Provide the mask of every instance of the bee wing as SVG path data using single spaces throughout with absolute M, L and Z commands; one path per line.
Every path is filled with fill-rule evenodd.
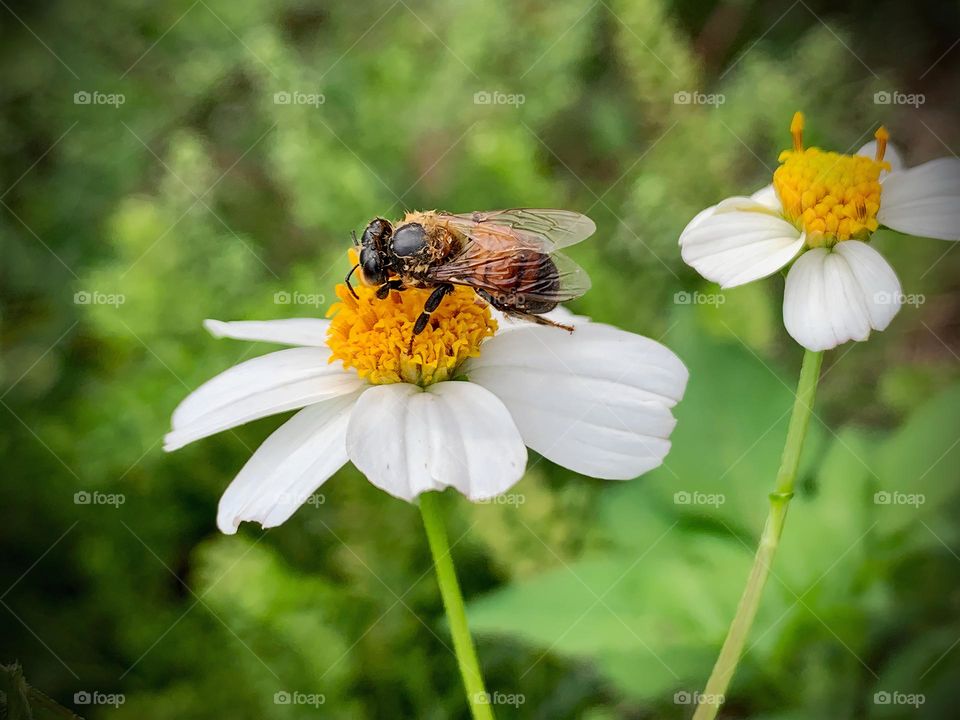
M 580 242 L 593 234 L 596 229 L 594 222 L 584 215 L 571 211 L 552 209 L 520 208 L 450 215 L 447 219 L 451 225 L 469 238 L 483 245 L 490 250 L 505 250 L 511 248 L 535 249 L 543 253 L 551 253 Z
M 522 294 L 525 299 L 531 302 L 564 302 L 580 297 L 590 289 L 591 282 L 587 272 L 565 255 L 555 252 L 549 255 L 557 270 L 556 274 L 542 274 L 538 272 L 543 261 L 543 253 L 532 254 L 519 259 L 514 252 L 493 252 L 481 247 L 478 243 L 466 247 L 458 256 L 441 265 L 431 268 L 428 277 L 439 282 L 448 282 L 484 290 L 495 296 L 506 297 L 508 302 L 511 295 Z M 517 288 L 517 275 L 530 279 Z

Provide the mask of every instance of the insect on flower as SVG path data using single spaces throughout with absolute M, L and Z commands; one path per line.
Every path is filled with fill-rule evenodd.
M 793 262 L 786 276 L 783 306 L 784 325 L 792 338 L 811 351 L 827 350 L 850 340 L 865 341 L 873 330 L 884 330 L 899 310 L 903 297 L 900 283 L 892 267 L 869 243 L 874 232 L 882 226 L 911 235 L 957 241 L 960 237 L 960 158 L 940 158 L 907 170 L 892 146 L 888 146 L 889 133 L 881 126 L 874 138 L 853 156 L 803 147 L 803 115 L 797 112 L 790 127 L 794 147 L 782 153 L 772 184 L 748 197 L 731 197 L 703 211 L 691 220 L 679 238 L 683 260 L 705 277 L 727 289 L 768 276 Z
M 414 501 L 421 493 L 453 487 L 474 502 L 506 493 L 525 473 L 528 448 L 575 472 L 603 479 L 632 479 L 662 464 L 676 422 L 671 409 L 683 396 L 689 373 L 675 353 L 654 340 L 570 313 L 555 304 L 573 292 L 566 283 L 572 264 L 556 264 L 556 255 L 545 252 L 581 240 L 593 231 L 593 222 L 575 213 L 524 210 L 497 214 L 509 227 L 475 216 L 416 215 L 418 228 L 389 231 L 390 244 L 382 245 L 388 225 L 370 223 L 360 255 L 350 249 L 350 265 L 359 265 L 367 282 L 354 287 L 339 285 L 327 319 L 310 318 L 204 323 L 214 336 L 295 346 L 245 361 L 201 385 L 177 406 L 163 447 L 169 451 L 230 428 L 277 413 L 299 410 L 258 448 L 224 493 L 218 511 L 218 527 L 231 534 L 247 519 L 271 528 L 283 522 L 343 465 L 350 460 L 373 484 L 401 500 Z M 426 251 L 432 221 L 458 242 L 456 272 L 449 263 L 413 264 L 411 258 Z M 510 307 L 494 293 L 523 288 L 524 304 Z M 572 271 L 578 293 L 585 288 L 582 272 Z M 502 306 L 516 321 L 500 323 L 505 317 L 493 305 Z M 508 262 L 518 251 L 518 241 L 523 263 Z M 577 329 L 570 334 L 545 325 Z M 481 289 L 494 300 L 477 297 Z
M 378 286 L 377 297 L 384 300 L 390 291 L 402 291 L 410 287 L 432 290 L 414 325 L 410 342 L 425 329 L 430 317 L 456 285 L 468 286 L 495 308 L 509 315 L 573 331 L 572 327 L 542 316 L 560 303 L 582 296 L 590 287 L 589 277 L 581 268 L 557 251 L 586 239 L 595 232 L 595 223 L 585 216 L 571 211 L 547 209 L 512 209 L 458 214 L 432 211 L 409 213 L 395 226 L 381 217 L 370 222 L 359 241 L 359 259 L 344 281 L 353 293 L 350 277 L 358 268 L 365 284 Z

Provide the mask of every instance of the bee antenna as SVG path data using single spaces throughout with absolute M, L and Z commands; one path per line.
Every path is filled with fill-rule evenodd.
M 359 300 L 359 297 L 355 291 L 351 283 L 350 279 L 354 272 L 359 267 L 359 263 L 356 263 L 351 269 L 348 273 L 345 278 L 345 283 L 351 293 L 355 299 Z
M 359 246 L 360 244 L 357 238 L 356 232 L 355 231 L 351 231 L 351 235 L 355 246 Z

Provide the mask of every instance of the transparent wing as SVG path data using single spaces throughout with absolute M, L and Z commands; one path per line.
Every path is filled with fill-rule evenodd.
M 556 303 L 568 301 L 581 296 L 592 286 L 587 272 L 566 256 L 558 253 L 548 255 L 535 251 L 490 252 L 477 244 L 468 245 L 458 256 L 439 266 L 432 268 L 429 274 L 430 278 L 438 282 L 448 282 L 484 290 L 507 303 L 513 302 L 519 305 L 529 305 L 537 302 Z
M 578 243 L 595 233 L 596 227 L 594 222 L 584 215 L 571 211 L 552 209 L 521 208 L 450 215 L 446 217 L 450 225 L 471 239 L 494 251 L 505 250 L 511 247 L 533 249 L 547 254 Z

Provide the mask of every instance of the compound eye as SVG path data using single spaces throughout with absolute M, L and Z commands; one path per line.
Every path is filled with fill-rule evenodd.
M 377 218 L 369 223 L 363 234 L 361 243 L 364 247 L 375 248 L 381 251 L 392 232 L 392 227 L 389 222 L 381 218 Z
M 376 253 L 367 249 L 363 249 L 360 254 L 361 275 L 364 282 L 367 285 L 375 286 L 383 284 L 386 280 L 379 258 Z
M 426 234 L 423 226 L 417 223 L 410 223 L 397 229 L 393 238 L 393 252 L 398 256 L 405 257 L 414 255 L 423 249 L 426 244 Z

